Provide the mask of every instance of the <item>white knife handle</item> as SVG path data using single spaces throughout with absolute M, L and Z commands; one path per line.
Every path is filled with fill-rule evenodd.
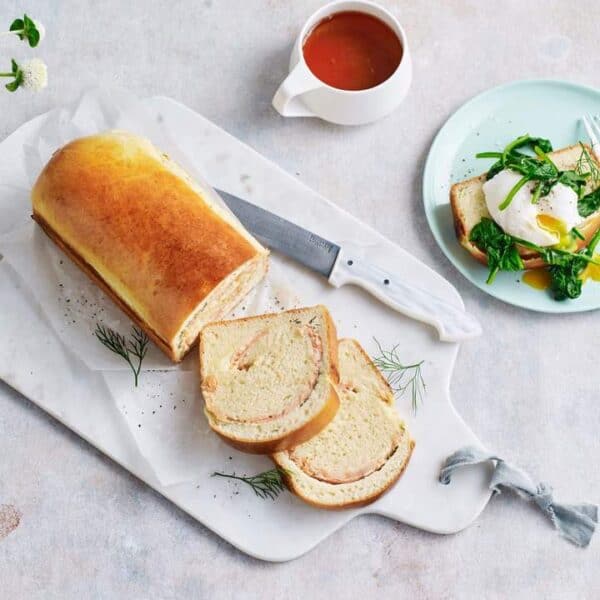
M 434 326 L 437 330 L 442 341 L 455 342 L 475 337 L 481 334 L 481 327 L 477 320 L 468 313 L 424 290 L 403 282 L 400 276 L 395 275 L 365 261 L 360 252 L 355 253 L 346 244 L 345 249 L 341 249 L 328 281 L 337 288 L 350 283 L 360 286 L 388 306 L 407 316 Z

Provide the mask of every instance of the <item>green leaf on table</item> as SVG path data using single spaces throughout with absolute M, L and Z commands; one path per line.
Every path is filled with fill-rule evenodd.
M 22 31 L 24 28 L 24 21 L 21 19 L 15 19 L 11 25 L 9 29 L 9 31 Z
M 6 89 L 11 92 L 15 92 L 21 85 L 23 81 L 23 74 L 15 60 L 13 59 L 11 63 L 12 67 L 11 73 L 16 78 L 11 82 L 5 85 Z
M 29 45 L 33 48 L 37 46 L 40 40 L 40 34 L 36 27 L 28 33 L 28 39 Z
M 20 87 L 20 83 L 19 80 L 15 79 L 15 80 L 5 85 L 5 88 L 10 92 L 14 92 Z
M 11 25 L 9 30 L 13 32 L 18 36 L 20 40 L 27 40 L 31 48 L 37 47 L 41 37 L 40 33 L 34 21 L 25 14 L 23 19 L 15 19 Z

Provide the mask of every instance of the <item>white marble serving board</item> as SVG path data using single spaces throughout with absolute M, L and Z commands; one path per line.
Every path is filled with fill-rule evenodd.
M 417 443 L 407 472 L 387 494 L 368 507 L 335 513 L 309 507 L 285 491 L 274 501 L 258 499 L 245 485 L 210 476 L 216 470 L 250 475 L 271 467 L 268 458 L 246 455 L 231 449 L 210 432 L 203 418 L 198 418 L 197 438 L 181 447 L 195 450 L 186 460 L 197 460 L 197 475 L 192 482 L 163 487 L 140 452 L 111 394 L 113 372 L 91 371 L 55 336 L 42 311 L 11 267 L 3 260 L 0 265 L 0 378 L 219 535 L 243 551 L 264 560 L 283 561 L 300 556 L 358 514 L 377 513 L 432 532 L 451 533 L 465 528 L 476 518 L 489 499 L 486 468 L 470 468 L 456 475 L 451 486 L 440 485 L 437 477 L 442 460 L 459 446 L 480 443 L 452 406 L 448 388 L 459 345 L 439 342 L 433 329 L 397 314 L 357 288 L 332 289 L 326 281 L 289 261 L 282 261 L 288 278 L 305 304 L 324 303 L 331 309 L 340 337 L 357 337 L 370 353 L 375 353 L 374 337 L 386 348 L 399 344 L 399 354 L 407 363 L 424 359 L 423 372 L 427 387 L 425 401 L 413 415 L 409 395 L 398 398 L 397 404 Z M 335 206 L 235 138 L 196 113 L 168 98 L 158 97 L 145 101 L 153 116 L 212 185 L 245 198 L 340 244 L 346 239 L 366 245 L 367 257 L 383 266 L 418 273 L 423 286 L 457 306 L 463 306 L 458 293 L 448 282 L 378 233 Z M 0 164 L 6 165 L 14 148 L 20 148 L 44 115 L 25 125 L 0 144 Z M 201 398 L 197 398 L 193 411 L 201 411 Z M 60 477 L 60 464 L 54 476 Z

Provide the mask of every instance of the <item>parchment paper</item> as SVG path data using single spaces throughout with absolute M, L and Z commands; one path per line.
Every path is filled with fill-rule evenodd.
M 125 129 L 148 138 L 162 151 L 166 152 L 206 189 L 206 193 L 225 206 L 203 178 L 202 167 L 185 155 L 171 139 L 165 127 L 148 113 L 144 105 L 128 93 L 120 90 L 91 90 L 72 106 L 57 109 L 35 123 L 24 145 L 15 148 L 14 166 L 0 187 L 0 252 L 35 298 L 53 330 L 67 348 L 90 369 L 104 371 L 113 397 L 141 451 L 164 486 L 177 483 L 197 475 L 195 438 L 202 433 L 199 423 L 205 423 L 197 380 L 195 351 L 180 365 L 174 365 L 152 342 L 142 365 L 139 388 L 134 387 L 133 376 L 127 363 L 102 345 L 93 334 L 98 323 L 109 326 L 128 338 L 133 325 L 129 318 L 67 257 L 56 247 L 30 218 L 31 210 L 29 191 L 53 152 L 74 138 L 111 129 Z M 298 306 L 300 301 L 283 276 L 281 266 L 275 257 L 271 262 L 268 278 L 240 304 L 231 316 L 249 316 Z M 155 399 L 173 393 L 179 400 L 178 409 L 157 411 Z

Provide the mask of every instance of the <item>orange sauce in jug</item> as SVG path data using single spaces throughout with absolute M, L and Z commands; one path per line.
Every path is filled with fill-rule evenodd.
M 306 63 L 315 76 L 328 85 L 343 90 L 362 90 L 377 86 L 390 77 L 398 67 L 402 59 L 403 49 L 398 37 L 391 27 L 378 18 L 362 12 L 354 11 L 345 11 L 336 13 L 318 23 L 308 35 L 304 42 L 303 52 Z

